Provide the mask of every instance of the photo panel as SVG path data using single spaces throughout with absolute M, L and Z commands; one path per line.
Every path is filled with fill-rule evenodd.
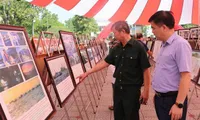
M 13 120 L 19 120 L 17 119 L 27 118 L 25 117 L 20 117 L 24 114 L 35 107 L 39 107 L 38 103 L 39 104 L 44 98 L 45 100 L 45 95 L 40 84 L 39 78 L 37 76 L 27 81 L 29 82 L 24 82 L 18 85 L 13 87 L 2 93 L 2 97 L 7 107 L 8 111 L 10 115 Z M 28 114 L 32 114 L 34 113 L 30 113 Z M 37 109 L 39 108 L 34 108 Z M 45 107 L 44 109 L 46 109 Z
M 10 32 L 11 38 L 12 36 L 12 41 L 14 46 L 19 46 L 26 45 L 25 40 L 25 39 L 22 32 Z
M 35 67 L 33 61 L 28 61 L 30 62 L 21 63 L 20 66 L 22 72 L 25 79 L 25 80 L 29 80 L 29 79 L 34 77 L 38 75 Z
M 183 30 L 178 30 L 178 34 L 182 37 L 187 40 L 189 39 L 190 31 L 189 29 L 181 29 Z
M 24 81 L 22 77 L 22 75 L 18 66 L 19 65 L 15 65 L 13 66 L 12 66 L 0 69 L 0 92 L 4 91 L 23 82 Z
M 88 56 L 87 49 L 83 48 L 85 49 L 82 49 L 80 50 L 82 59 L 83 61 L 84 67 L 85 65 L 86 71 L 87 71 L 91 69 L 90 62 Z
M 95 49 L 95 45 L 94 45 L 93 41 L 90 41 L 91 50 L 94 58 L 95 64 L 98 63 L 99 60 L 98 59 L 97 53 Z
M 72 34 L 74 33 L 63 31 L 59 31 L 62 43 L 63 43 L 64 49 L 70 65 L 74 76 L 75 82 L 77 85 L 80 82 L 79 79 L 75 79 L 75 78 L 84 73 L 83 64 L 81 60 L 80 53 L 80 52 L 77 47 L 74 35 Z
M 0 48 L 0 53 L 3 59 L 5 65 L 8 66 L 15 65 L 21 62 L 21 61 L 17 52 L 17 51 L 16 47 L 2 47 L 4 48 Z
M 8 32 L 6 31 L 0 31 L 1 37 L 2 35 L 2 40 L 5 46 L 12 46 L 12 44 L 10 36 Z
M 199 74 L 200 64 L 200 52 L 197 51 L 193 51 L 192 54 L 192 65 L 191 78 L 193 81 L 197 80 L 198 74 Z
M 48 68 L 48 70 L 51 76 L 54 89 L 55 89 L 57 98 L 59 102 L 60 107 L 62 107 L 65 100 L 68 98 L 75 88 L 73 82 L 73 80 L 70 74 L 69 65 L 66 60 L 65 54 L 61 54 L 63 55 L 54 56 L 54 57 L 45 58 L 45 62 Z
M 99 53 L 100 58 L 104 57 L 103 56 L 103 48 L 102 50 L 101 45 L 97 45 L 97 46 Z
M 5 25 L 0 25 L 0 36 L 4 36 L 3 43 L 4 47 L 0 47 L 0 102 L 2 109 L 5 114 L 6 119 L 11 120 L 20 120 L 25 119 L 23 120 L 36 119 L 41 119 L 43 120 L 49 118 L 51 114 L 55 111 L 55 109 L 48 93 L 47 92 L 46 86 L 44 86 L 35 64 L 35 60 L 33 55 L 33 51 L 26 32 L 25 28 Z
M 26 47 L 16 47 L 16 50 L 21 62 L 26 62 L 31 60 L 32 59 L 31 54 L 28 48 Z
M 98 63 L 101 59 L 100 50 L 99 52 L 98 45 L 94 39 L 93 43 L 95 52 L 96 52 L 98 61 L 97 61 Z
M 94 57 L 92 50 L 92 48 L 90 46 L 88 49 L 87 47 L 87 51 L 89 58 L 89 60 L 91 64 L 91 67 L 95 66 L 95 62 Z
M 199 28 L 191 28 L 190 31 L 190 38 L 195 39 L 199 38 L 198 37 L 198 32 Z

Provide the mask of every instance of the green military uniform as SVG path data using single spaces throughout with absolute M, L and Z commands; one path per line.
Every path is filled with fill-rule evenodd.
M 109 54 L 105 59 L 106 62 L 115 66 L 116 68 L 113 77 L 116 78 L 115 86 L 114 91 L 114 112 L 115 120 L 139 120 L 139 111 L 140 105 L 139 101 L 140 93 L 140 89 L 142 85 L 144 80 L 143 77 L 143 71 L 148 68 L 150 67 L 150 65 L 144 47 L 137 41 L 132 39 L 127 42 L 127 44 L 123 47 L 121 43 L 112 49 L 112 50 Z

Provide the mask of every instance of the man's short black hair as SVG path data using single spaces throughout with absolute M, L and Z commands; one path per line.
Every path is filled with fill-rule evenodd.
M 143 38 L 143 34 L 141 33 L 136 33 L 136 38 L 139 39 Z
M 157 25 L 163 25 L 164 24 L 165 25 L 170 29 L 174 28 L 175 20 L 173 16 L 173 13 L 170 11 L 159 11 L 157 12 L 150 17 L 148 21 L 149 22 L 153 22 Z

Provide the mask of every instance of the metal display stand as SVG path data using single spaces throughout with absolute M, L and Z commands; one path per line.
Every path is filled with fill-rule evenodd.
M 51 45 L 53 33 L 48 32 L 44 32 L 42 31 L 40 35 L 39 36 L 39 37 L 36 48 L 36 56 L 37 56 L 39 45 L 39 44 L 41 41 L 42 40 L 44 41 L 45 45 L 44 44 L 43 49 L 45 49 L 48 57 L 50 57 L 54 55 L 54 51 L 51 51 Z M 45 75 L 45 84 L 48 85 L 48 81 L 50 78 L 49 74 L 45 66 L 45 69 L 43 71 L 43 75 Z M 76 107 L 77 107 L 79 115 L 80 115 L 80 119 L 84 120 L 83 119 L 79 106 L 78 108 L 78 106 L 76 98 L 74 94 L 72 92 L 72 94 L 74 101 Z M 65 113 L 68 119 L 70 120 L 69 113 L 68 115 L 68 110 L 65 105 L 63 105 Z M 50 37 L 49 45 L 47 47 L 46 35 L 46 34 L 51 36 Z M 59 38 L 57 49 L 56 47 L 56 51 L 57 50 L 59 54 L 61 53 L 59 48 L 60 40 Z M 54 100 L 54 105 L 57 105 L 58 104 L 58 100 L 56 96 Z M 80 90 L 78 89 L 79 96 L 81 97 L 81 101 L 83 104 L 84 105 L 85 105 L 83 101 L 82 97 L 80 93 Z M 51 91 L 53 86 L 51 85 L 53 84 L 50 84 L 49 91 L 49 93 L 53 92 Z M 88 116 L 84 108 L 84 111 L 86 114 L 87 119 L 89 120 Z M 54 92 L 55 94 L 55 89 Z

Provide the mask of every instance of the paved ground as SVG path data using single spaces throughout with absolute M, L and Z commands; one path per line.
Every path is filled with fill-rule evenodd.
M 69 114 L 69 116 L 70 120 L 81 120 L 81 116 L 82 115 L 83 120 L 88 120 L 87 117 L 90 120 L 114 120 L 113 117 L 113 111 L 108 110 L 108 106 L 112 104 L 112 92 L 111 83 L 112 79 L 113 67 L 109 67 L 108 69 L 101 72 L 95 76 L 93 76 L 101 80 L 103 84 L 102 91 L 100 88 L 101 95 L 98 100 L 98 92 L 96 88 L 95 90 L 95 84 L 92 83 L 92 80 L 90 80 L 91 86 L 92 87 L 90 87 L 88 79 L 81 83 L 74 93 L 77 99 L 78 106 L 81 112 L 81 115 L 79 114 L 77 107 L 75 104 L 75 101 L 72 95 L 70 98 L 67 102 L 63 108 L 56 107 L 57 111 L 52 117 L 51 120 L 68 120 L 67 113 Z M 189 95 L 188 94 L 189 100 L 191 97 L 190 103 L 188 109 L 187 120 L 200 120 L 200 98 L 196 96 L 196 92 L 195 91 L 192 95 L 192 92 L 194 88 L 194 84 L 191 84 Z M 152 99 L 154 95 L 154 91 L 152 89 L 150 93 L 150 98 L 147 105 L 142 105 L 140 111 L 140 116 L 141 120 L 157 120 L 156 114 L 154 108 L 153 101 Z M 89 98 L 85 88 L 85 85 L 88 89 L 89 94 L 90 98 L 91 96 L 93 107 L 89 101 Z M 78 90 L 79 88 L 84 102 L 84 105 L 81 101 L 81 98 L 79 94 Z M 106 75 L 105 76 L 105 83 L 103 83 L 102 74 Z M 55 104 L 58 104 L 55 97 L 53 99 Z M 53 92 L 53 89 L 51 87 L 52 95 L 50 96 L 55 96 Z M 200 95 L 200 87 L 197 91 L 200 97 Z M 87 108 L 86 113 L 85 113 L 83 108 Z M 95 102 L 98 106 L 97 108 L 95 104 Z M 66 108 L 68 112 L 65 112 Z M 93 114 L 95 110 L 96 114 Z

